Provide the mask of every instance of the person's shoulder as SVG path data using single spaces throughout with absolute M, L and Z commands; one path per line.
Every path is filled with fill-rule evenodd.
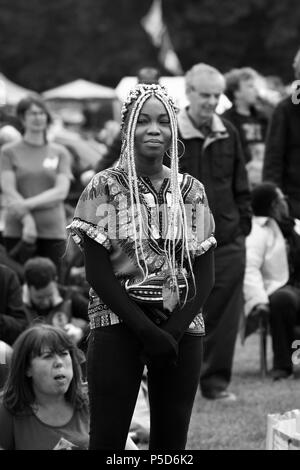
M 48 147 L 52 150 L 57 153 L 64 154 L 68 154 L 69 156 L 69 150 L 62 144 L 55 142 L 51 141 L 49 142 L 48 143 Z
M 95 174 L 93 178 L 94 182 L 99 182 L 103 184 L 107 183 L 111 183 L 116 180 L 116 179 L 122 175 L 126 175 L 124 171 L 118 168 L 110 168 L 102 170 L 101 171 Z
M 17 278 L 17 273 L 16 275 L 15 271 L 8 266 L 1 263 L 0 264 L 0 275 L 1 279 L 8 279 Z
M 113 168 L 109 168 L 101 171 L 95 174 L 90 181 L 86 187 L 84 193 L 87 191 L 90 192 L 90 191 L 98 193 L 102 195 L 106 194 L 107 196 L 110 192 L 110 188 L 117 184 L 118 184 L 118 176 L 121 176 L 121 172 Z
M 91 180 L 91 183 L 96 184 L 100 183 L 98 182 L 105 183 L 106 183 L 109 177 L 110 177 L 110 173 L 109 169 L 104 169 L 106 170 L 102 170 L 96 173 L 95 174 Z
M 75 415 L 77 415 L 77 417 L 83 421 L 85 421 L 89 422 L 90 415 L 89 410 L 89 406 L 88 397 L 86 393 L 84 393 L 83 403 L 82 404 L 79 408 L 74 410 Z
M 237 113 L 236 114 L 236 110 L 234 106 L 232 106 L 232 107 L 224 111 L 220 116 L 221 118 L 225 118 L 227 120 L 231 120 L 235 118 Z
M 236 128 L 235 124 L 228 119 L 226 115 L 226 117 L 224 117 L 224 113 L 223 115 L 218 115 L 218 117 L 221 121 L 223 125 L 226 129 L 227 132 L 231 134 L 238 134 L 238 132 Z
M 188 186 L 192 192 L 192 190 L 194 191 L 203 194 L 205 194 L 205 188 L 203 184 L 197 179 L 188 173 L 184 173 L 182 174 L 183 182 L 184 186 Z
M 274 113 L 283 112 L 291 110 L 295 106 L 292 101 L 292 97 L 290 96 L 284 98 L 278 102 L 274 109 Z
M 17 150 L 24 147 L 24 144 L 23 139 L 18 139 L 14 141 L 4 144 L 1 149 L 2 153 L 13 153 Z
M 270 236 L 270 231 L 272 231 L 272 223 L 270 223 L 271 219 L 269 217 L 261 216 L 253 216 L 252 219 L 252 226 L 251 231 L 248 237 L 253 237 L 257 238 L 259 242 L 263 242 L 265 238 L 271 237 Z

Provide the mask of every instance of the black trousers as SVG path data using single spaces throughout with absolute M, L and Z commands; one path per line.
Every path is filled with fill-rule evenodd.
M 142 345 L 133 333 L 123 324 L 118 324 L 92 330 L 89 342 L 87 367 L 88 375 L 90 410 L 90 449 L 115 450 L 120 450 L 124 449 L 139 390 L 144 367 L 140 359 Z M 150 410 L 150 439 L 149 448 L 153 450 L 159 449 L 180 450 L 185 448 L 193 404 L 199 381 L 202 352 L 202 337 L 185 334 L 180 342 L 178 363 L 176 367 L 158 369 L 154 367 L 148 367 L 148 387 Z
M 204 307 L 204 316 L 206 331 L 206 335 L 204 341 L 203 362 L 201 372 L 200 386 L 203 394 L 208 396 L 226 389 L 230 383 L 236 337 L 243 308 L 243 281 L 245 265 L 245 240 L 242 235 L 231 243 L 218 247 L 215 251 L 215 284 Z
M 300 289 L 287 285 L 272 293 L 269 298 L 270 302 L 270 325 L 272 338 L 273 354 L 273 365 L 274 369 L 280 369 L 292 372 L 293 367 L 292 360 L 292 355 L 294 351 L 292 348 L 292 344 L 295 339 L 300 339 L 295 337 L 295 326 L 300 323 Z

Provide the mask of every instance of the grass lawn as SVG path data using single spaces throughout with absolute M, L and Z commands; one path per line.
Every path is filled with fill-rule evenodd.
M 238 395 L 238 402 L 220 403 L 202 398 L 199 392 L 196 397 L 190 428 L 187 449 L 204 450 L 254 450 L 265 449 L 267 413 L 280 413 L 300 407 L 300 369 L 296 370 L 297 379 L 275 382 L 269 377 L 262 379 L 259 374 L 259 337 L 254 334 L 247 339 L 244 346 L 240 345 L 240 341 L 238 337 L 236 348 L 234 363 L 232 382 L 229 389 Z M 268 338 L 268 366 L 271 367 L 272 355 L 270 343 L 270 338 Z

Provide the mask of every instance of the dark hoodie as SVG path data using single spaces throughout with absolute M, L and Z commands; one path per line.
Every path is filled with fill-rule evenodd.
M 275 182 L 289 198 L 290 207 L 292 216 L 300 219 L 300 104 L 293 104 L 291 96 L 280 102 L 275 109 L 272 118 L 268 132 L 266 143 L 266 149 L 263 173 L 263 179 Z

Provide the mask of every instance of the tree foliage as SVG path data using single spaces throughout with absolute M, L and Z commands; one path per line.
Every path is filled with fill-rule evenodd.
M 159 66 L 166 73 L 157 61 L 158 54 L 141 25 L 140 20 L 149 10 L 152 0 L 143 1 L 138 0 L 0 0 L 0 27 L 1 71 L 11 79 L 24 86 L 41 91 L 78 78 L 83 78 L 115 87 L 123 75 L 134 75 L 140 66 L 149 65 Z M 292 79 L 292 59 L 300 43 L 300 3 L 296 0 L 205 0 L 163 0 L 163 12 L 174 46 L 184 70 L 201 61 L 214 65 L 224 72 L 233 67 L 249 65 L 264 74 L 280 75 L 286 81 Z

